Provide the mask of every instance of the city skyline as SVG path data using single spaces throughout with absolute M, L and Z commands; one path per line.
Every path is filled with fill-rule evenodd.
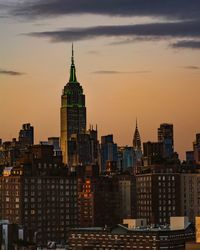
M 82 6 L 79 1 L 74 4 L 69 1 L 50 1 L 41 0 L 35 3 L 31 1 L 27 3 L 21 1 L 0 1 L 1 8 L 0 23 L 2 37 L 0 72 L 0 82 L 1 94 L 0 103 L 1 121 L 0 123 L 2 140 L 9 140 L 16 135 L 22 123 L 30 122 L 35 128 L 36 134 L 36 141 L 45 140 L 50 136 L 58 136 L 60 128 L 59 121 L 60 96 L 63 87 L 69 78 L 71 43 L 74 41 L 77 76 L 83 87 L 86 96 L 87 116 L 87 124 L 98 124 L 99 136 L 114 133 L 114 141 L 120 145 L 132 145 L 132 140 L 135 128 L 135 121 L 137 116 L 142 141 L 157 141 L 157 129 L 161 123 L 174 123 L 175 149 L 183 159 L 186 150 L 191 150 L 195 135 L 199 130 L 200 119 L 198 108 L 200 103 L 198 95 L 200 88 L 199 84 L 200 60 L 198 56 L 199 48 L 199 21 L 198 8 L 199 4 L 194 1 L 188 3 L 177 0 L 167 6 L 156 1 L 151 4 L 140 3 L 136 1 L 117 1 L 112 6 L 88 0 L 86 5 Z M 46 8 L 42 13 L 40 3 Z M 18 7 L 14 5 L 18 2 Z

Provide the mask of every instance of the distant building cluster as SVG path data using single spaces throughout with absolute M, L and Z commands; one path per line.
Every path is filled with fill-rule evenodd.
M 102 136 L 100 142 L 98 138 L 98 127 L 90 125 L 87 130 L 85 98 L 82 87 L 77 80 L 74 59 L 74 52 L 72 47 L 72 55 L 69 81 L 64 87 L 61 98 L 60 121 L 60 137 L 51 137 L 46 141 L 41 141 L 38 145 L 34 144 L 34 128 L 29 124 L 23 124 L 18 137 L 8 141 L 0 141 L 0 239 L 1 249 L 40 249 L 61 247 L 72 250 L 91 249 L 95 250 L 106 249 L 112 250 L 127 249 L 200 249 L 200 225 L 198 216 L 200 216 L 200 134 L 196 134 L 196 139 L 193 145 L 193 151 L 186 152 L 186 161 L 181 162 L 174 148 L 174 131 L 173 124 L 163 123 L 157 130 L 158 141 L 147 141 L 142 144 L 137 121 L 133 137 L 133 142 L 131 146 L 119 146 L 115 142 L 112 134 Z

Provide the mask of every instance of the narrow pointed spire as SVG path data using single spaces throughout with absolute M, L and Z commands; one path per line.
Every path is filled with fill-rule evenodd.
M 74 65 L 74 55 L 73 42 L 72 45 L 72 53 L 71 60 L 71 64 Z
M 77 82 L 76 75 L 76 70 L 74 62 L 74 53 L 73 42 L 72 45 L 72 52 L 71 61 L 70 76 L 69 82 Z
M 140 134 L 138 128 L 137 117 L 136 119 L 136 126 L 133 139 L 133 147 L 136 149 L 141 149 L 141 141 Z

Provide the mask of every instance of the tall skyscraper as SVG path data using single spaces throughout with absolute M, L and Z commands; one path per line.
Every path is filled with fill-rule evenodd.
M 136 121 L 136 126 L 133 138 L 133 165 L 136 166 L 141 165 L 142 158 L 142 154 L 141 141 L 140 135 L 137 124 L 137 119 Z
M 69 143 L 70 139 L 73 134 L 78 134 L 85 133 L 86 129 L 86 113 L 85 100 L 85 96 L 83 93 L 83 89 L 79 82 L 77 81 L 76 74 L 76 70 L 74 62 L 74 57 L 73 44 L 72 46 L 72 54 L 71 61 L 70 76 L 69 81 L 64 87 L 63 92 L 61 98 L 61 135 L 60 139 L 61 143 L 61 147 L 63 158 L 63 162 L 66 164 L 70 163 L 69 162 Z
M 173 130 L 173 124 L 171 124 L 163 123 L 163 125 L 162 123 L 158 129 L 158 142 L 164 143 L 163 144 L 163 149 L 164 157 L 167 158 L 172 158 L 174 151 L 174 147 Z

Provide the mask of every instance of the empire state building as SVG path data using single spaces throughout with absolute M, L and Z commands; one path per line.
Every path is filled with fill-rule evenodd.
M 72 46 L 72 51 L 71 64 L 69 81 L 64 87 L 63 92 L 61 98 L 61 107 L 60 111 L 61 125 L 61 132 L 60 141 L 63 158 L 63 163 L 68 164 L 69 162 L 69 142 L 73 134 L 81 134 L 86 132 L 86 117 L 85 96 L 83 93 L 83 88 L 77 80 L 76 75 L 76 70 L 74 62 L 74 57 L 73 44 Z

